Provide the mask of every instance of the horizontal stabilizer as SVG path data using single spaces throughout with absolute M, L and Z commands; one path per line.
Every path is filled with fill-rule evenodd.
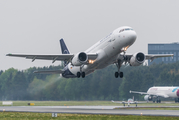
M 51 71 L 34 71 L 34 73 L 49 74 L 61 74 L 65 71 L 59 70 L 53 70 Z

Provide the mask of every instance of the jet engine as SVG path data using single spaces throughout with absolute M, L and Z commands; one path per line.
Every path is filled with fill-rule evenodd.
M 152 96 L 148 95 L 145 95 L 144 98 L 144 100 L 149 101 L 153 100 L 152 99 Z
M 86 63 L 88 61 L 88 57 L 86 53 L 82 52 L 81 52 L 77 54 L 73 57 L 72 62 L 72 64 L 75 66 L 81 66 L 81 65 Z
M 140 52 L 133 54 L 130 60 L 130 65 L 133 66 L 138 66 L 144 63 L 145 59 L 145 55 L 141 52 Z

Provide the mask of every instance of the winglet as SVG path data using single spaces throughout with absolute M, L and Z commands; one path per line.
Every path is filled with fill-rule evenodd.
M 6 56 L 10 56 L 12 54 L 8 53 L 10 54 L 6 54 Z

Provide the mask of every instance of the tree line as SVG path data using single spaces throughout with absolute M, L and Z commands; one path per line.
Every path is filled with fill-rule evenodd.
M 115 71 L 117 71 L 117 67 L 115 65 L 111 65 L 101 70 L 97 70 L 93 73 L 89 75 L 84 78 L 72 78 L 68 79 L 64 78 L 57 74 L 53 75 L 45 74 L 34 74 L 33 72 L 37 70 L 53 70 L 62 69 L 62 66 L 53 66 L 40 68 L 34 67 L 26 70 L 20 71 L 16 69 L 12 68 L 4 71 L 0 70 L 0 99 L 3 100 L 63 100 L 125 100 L 134 96 L 139 100 L 143 100 L 143 96 L 136 94 L 130 94 L 129 92 L 130 90 L 137 91 L 142 91 L 146 92 L 149 87 L 156 86 L 179 86 L 179 62 L 168 64 L 160 63 L 162 64 L 154 64 L 150 66 L 140 66 L 136 67 L 128 66 L 122 66 L 121 71 L 125 72 L 123 78 L 115 78 L 114 75 Z

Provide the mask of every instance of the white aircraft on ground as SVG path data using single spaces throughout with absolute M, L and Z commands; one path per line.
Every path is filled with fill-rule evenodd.
M 132 93 L 137 93 L 142 95 L 146 95 L 144 96 L 144 100 L 148 101 L 152 101 L 152 99 L 155 104 L 155 98 L 157 98 L 156 102 L 159 103 L 161 103 L 160 97 L 169 98 L 175 98 L 175 102 L 179 102 L 179 87 L 152 87 L 150 88 L 149 88 L 147 92 L 143 92 L 131 91 L 128 92 Z
M 137 106 L 137 104 L 141 103 L 145 103 L 147 102 L 142 102 L 134 101 L 134 97 L 133 99 L 129 98 L 128 101 L 124 101 L 120 102 L 121 101 L 115 101 L 111 100 L 111 102 L 115 103 L 119 103 L 124 105 L 125 107 L 125 103 L 126 105 L 127 103 L 129 108 L 130 104 L 136 104 L 136 108 Z
M 119 71 L 115 72 L 115 77 L 118 78 L 118 76 L 123 77 L 123 72 L 120 71 L 120 68 L 123 63 L 128 63 L 132 66 L 138 66 L 144 63 L 145 60 L 148 59 L 152 60 L 156 58 L 163 57 L 170 57 L 174 55 L 172 54 L 150 54 L 150 55 L 139 52 L 132 54 L 127 54 L 126 51 L 135 41 L 137 37 L 136 33 L 131 27 L 123 26 L 125 27 L 120 27 L 116 29 L 104 38 L 99 41 L 91 47 L 85 51 L 84 52 L 80 52 L 76 54 L 70 54 L 69 50 L 67 48 L 62 38 L 60 42 L 62 54 L 56 55 L 42 55 L 14 54 L 7 54 L 7 56 L 21 57 L 25 57 L 27 59 L 32 59 L 32 62 L 37 59 L 46 60 L 52 60 L 52 64 L 56 61 L 64 61 L 64 69 L 62 70 L 48 71 L 35 71 L 35 73 L 43 73 L 60 74 L 64 77 L 67 78 L 71 78 L 78 77 L 82 76 L 82 78 L 98 69 L 102 69 L 112 64 L 116 64 L 118 70 Z

